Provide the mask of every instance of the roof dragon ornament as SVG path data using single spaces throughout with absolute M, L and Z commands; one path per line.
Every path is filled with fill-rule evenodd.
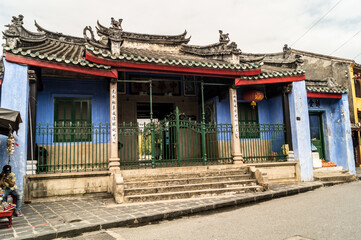
M 19 39 L 21 32 L 21 28 L 23 24 L 23 20 L 24 16 L 20 14 L 18 17 L 14 16 L 12 16 L 11 24 L 8 24 L 4 26 L 9 28 L 4 32 L 4 34 L 5 38 L 9 47 L 13 47 L 15 48 L 20 39 Z
M 99 32 L 97 32 L 98 35 L 100 39 L 98 40 L 97 41 L 94 37 L 94 33 L 91 27 L 92 26 L 86 26 L 83 31 L 83 35 L 85 40 L 87 43 L 95 46 L 101 48 L 105 48 L 105 49 L 109 48 L 109 43 L 108 45 L 109 40 L 108 37 Z M 90 39 L 87 35 L 87 31 L 89 31 L 91 36 Z
M 11 24 L 8 24 L 4 26 L 8 28 L 3 33 L 3 38 L 6 39 L 6 45 L 10 47 L 10 48 L 14 48 L 19 47 L 19 46 L 22 42 L 26 42 L 27 45 L 35 43 L 44 42 L 46 39 L 45 33 L 35 33 L 25 29 L 23 26 L 23 22 L 24 16 L 20 14 L 18 17 L 14 16 L 12 17 Z
M 219 42 L 224 43 L 228 43 L 230 41 L 229 37 L 229 33 L 223 33 L 223 31 L 221 30 L 219 30 L 219 34 L 220 34 L 219 38 Z
M 97 20 L 97 24 L 96 28 L 98 36 L 99 36 L 99 40 L 94 39 L 94 34 L 92 28 L 89 26 L 85 27 L 83 33 L 84 37 L 87 42 L 88 43 L 97 47 L 105 49 L 110 49 L 112 54 L 115 55 L 119 55 L 120 53 L 120 48 L 123 43 L 122 34 L 122 26 L 121 28 L 122 19 L 116 20 L 112 17 L 111 20 L 111 27 L 106 27 L 102 25 Z M 89 31 L 91 36 L 90 39 L 87 35 L 87 31 Z

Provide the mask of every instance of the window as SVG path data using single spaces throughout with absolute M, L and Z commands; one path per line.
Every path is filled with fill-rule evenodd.
M 238 116 L 239 120 L 240 138 L 259 138 L 260 136 L 260 129 L 258 115 L 258 109 L 256 105 L 254 109 L 253 108 L 250 104 L 251 103 L 238 103 Z
M 91 141 L 91 99 L 87 98 L 55 98 L 54 105 L 54 122 L 57 126 L 54 126 L 54 134 L 55 132 L 54 141 L 57 142 L 72 142 Z
M 361 84 L 360 79 L 356 79 L 355 82 L 355 90 L 356 96 L 357 98 L 361 98 Z
M 357 115 L 359 123 L 361 120 L 361 111 L 357 111 Z

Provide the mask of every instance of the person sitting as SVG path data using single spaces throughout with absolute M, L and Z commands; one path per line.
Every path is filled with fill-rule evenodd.
M 22 216 L 21 212 L 22 198 L 21 193 L 18 189 L 15 183 L 16 179 L 16 178 L 15 174 L 11 172 L 11 166 L 9 165 L 5 165 L 2 170 L 1 174 L 0 175 L 0 186 L 3 190 L 3 201 L 7 201 L 7 197 L 8 195 L 12 195 L 17 199 L 16 203 L 15 216 Z

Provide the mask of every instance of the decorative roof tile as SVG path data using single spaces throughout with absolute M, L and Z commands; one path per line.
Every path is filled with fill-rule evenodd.
M 59 52 L 55 52 L 51 50 L 54 45 L 56 41 L 49 44 L 49 48 L 44 48 L 34 53 L 34 49 L 13 48 L 8 46 L 4 44 L 2 45 L 5 52 L 10 52 L 16 55 L 21 55 L 25 57 L 37 58 L 41 60 L 46 60 L 59 63 L 72 64 L 77 65 L 80 63 L 81 66 L 92 68 L 104 69 L 108 70 L 112 67 L 105 65 L 97 64 L 86 62 L 82 55 L 84 55 L 84 47 L 77 48 L 77 50 L 72 53 L 68 53 L 62 56 Z M 64 44 L 61 48 L 66 48 L 70 47 Z M 61 55 L 55 55 L 59 53 Z
M 19 17 L 13 17 L 12 23 L 6 26 L 9 28 L 3 33 L 6 40 L 4 48 L 4 54 L 9 53 L 26 57 L 59 63 L 70 64 L 92 68 L 97 68 L 110 69 L 110 66 L 100 65 L 88 62 L 85 58 L 87 52 L 97 57 L 103 58 L 116 61 L 126 61 L 138 63 L 147 63 L 164 65 L 203 68 L 233 70 L 249 70 L 258 69 L 263 65 L 260 63 L 252 63 L 252 64 L 233 62 L 232 56 L 241 54 L 235 43 L 229 43 L 229 36 L 221 31 L 219 43 L 203 46 L 195 46 L 187 45 L 190 38 L 186 38 L 186 32 L 179 35 L 158 35 L 140 34 L 123 31 L 121 25 L 122 19 L 116 20 L 112 18 L 111 27 L 105 27 L 98 22 L 96 29 L 99 36 L 99 40 L 94 39 L 94 34 L 90 27 L 86 27 L 83 32 L 84 38 L 74 37 L 60 33 L 49 31 L 41 27 L 35 22 L 39 32 L 37 33 L 30 32 L 23 27 L 23 16 L 19 15 Z M 123 45 L 124 39 L 131 42 Z M 91 33 L 91 37 L 86 36 L 89 31 Z
M 336 89 L 337 88 L 321 87 L 317 88 L 313 87 L 306 87 L 307 91 L 310 92 L 327 93 L 334 93 L 341 94 L 348 93 L 348 89 L 344 88 Z
M 288 70 L 290 71 L 276 72 L 277 71 L 269 72 L 261 72 L 260 74 L 252 76 L 241 76 L 240 79 L 249 80 L 256 80 L 272 78 L 284 77 L 295 76 L 304 75 L 306 71 L 302 70 Z
M 306 80 L 306 88 L 308 92 L 327 93 L 332 93 L 343 94 L 348 92 L 348 89 L 340 85 L 332 78 L 326 78 L 322 80 Z
M 192 67 L 197 67 L 219 69 L 246 70 L 256 69 L 260 68 L 263 64 L 232 64 L 228 62 L 214 59 L 204 58 L 196 56 L 177 53 L 173 53 L 158 51 L 153 51 L 144 49 L 140 49 L 121 47 L 120 52 L 121 50 L 121 55 L 112 55 L 110 51 L 104 49 L 102 50 L 98 49 L 93 46 L 86 44 L 86 50 L 90 53 L 98 57 L 107 58 L 113 60 L 125 60 L 134 62 L 153 63 L 166 65 L 170 65 Z

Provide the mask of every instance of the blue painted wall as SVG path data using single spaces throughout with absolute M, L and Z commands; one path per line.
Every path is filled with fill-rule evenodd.
M 231 123 L 230 106 L 229 97 L 230 96 L 228 96 L 220 101 L 219 100 L 218 96 L 214 98 L 215 106 L 216 118 L 217 124 L 224 123 L 232 124 Z
M 263 124 L 264 123 L 283 123 L 282 97 L 280 96 L 268 99 L 265 99 L 258 103 L 258 110 L 259 122 Z M 216 111 L 216 115 L 217 123 L 231 123 L 229 98 L 228 96 L 220 101 L 218 97 L 214 97 Z M 237 89 L 237 94 L 238 102 L 245 102 L 242 97 L 243 89 Z
M 318 112 L 322 114 L 325 148 L 326 160 L 329 161 L 335 162 L 338 166 L 342 166 L 345 170 L 348 169 L 351 173 L 355 173 L 355 166 L 352 145 L 351 131 L 350 122 L 349 107 L 348 103 L 347 94 L 343 94 L 341 100 L 335 99 L 319 99 L 321 105 L 317 106 L 315 104 L 309 107 L 309 112 Z M 315 103 L 315 99 L 310 99 L 314 101 Z
M 283 124 L 283 109 L 282 96 L 278 96 L 273 98 L 265 99 L 258 103 L 258 107 L 259 121 L 262 124 Z M 280 155 L 282 155 L 282 147 L 285 143 L 284 134 L 282 133 L 268 132 L 264 132 L 262 138 L 263 139 L 271 139 L 271 148 L 272 152 L 276 152 Z
M 268 124 L 283 123 L 283 107 L 282 109 L 283 104 L 281 95 L 276 97 L 268 99 L 265 99 L 258 103 L 259 122 L 263 124 Z
M 258 103 L 258 111 L 259 123 L 264 124 L 270 124 L 283 123 L 283 118 L 282 97 L 280 96 L 268 99 L 265 99 Z M 220 101 L 218 97 L 214 97 L 216 112 L 216 117 L 217 123 L 226 123 L 231 124 L 230 109 L 229 97 L 225 98 Z M 265 132 L 263 137 L 262 135 L 262 139 L 269 139 L 272 137 L 271 145 L 271 149 L 273 152 L 277 152 L 281 155 L 281 148 L 284 142 L 283 134 L 279 135 L 273 135 L 271 136 L 266 133 Z M 237 89 L 237 94 L 238 102 L 245 102 L 242 96 L 242 92 L 247 89 Z M 251 139 L 240 139 L 246 141 Z
M 301 171 L 301 181 L 313 181 L 313 166 L 311 148 L 310 135 L 309 120 L 307 100 L 307 95 L 306 90 L 305 81 L 300 81 L 298 82 L 293 82 L 293 86 L 292 91 L 289 95 L 289 100 L 290 116 L 291 124 L 292 138 L 294 153 L 295 161 L 299 160 Z
M 1 90 L 1 107 L 10 109 L 20 111 L 21 116 L 23 123 L 20 124 L 20 128 L 18 134 L 14 133 L 16 140 L 20 147 L 15 147 L 15 151 L 11 159 L 12 171 L 17 175 L 16 184 L 21 191 L 23 188 L 23 179 L 26 173 L 27 147 L 27 142 L 28 106 L 29 91 L 28 76 L 28 67 L 8 62 L 3 59 L 4 67 L 5 72 Z M 8 163 L 8 157 L 6 147 L 7 136 L 0 135 L 0 166 L 1 168 Z
M 109 84 L 107 81 L 97 80 L 51 79 L 43 79 L 44 91 L 38 92 L 37 99 L 37 116 L 36 123 L 54 123 L 54 97 L 78 97 L 91 98 L 92 102 L 92 122 L 96 124 L 110 122 L 110 115 Z

